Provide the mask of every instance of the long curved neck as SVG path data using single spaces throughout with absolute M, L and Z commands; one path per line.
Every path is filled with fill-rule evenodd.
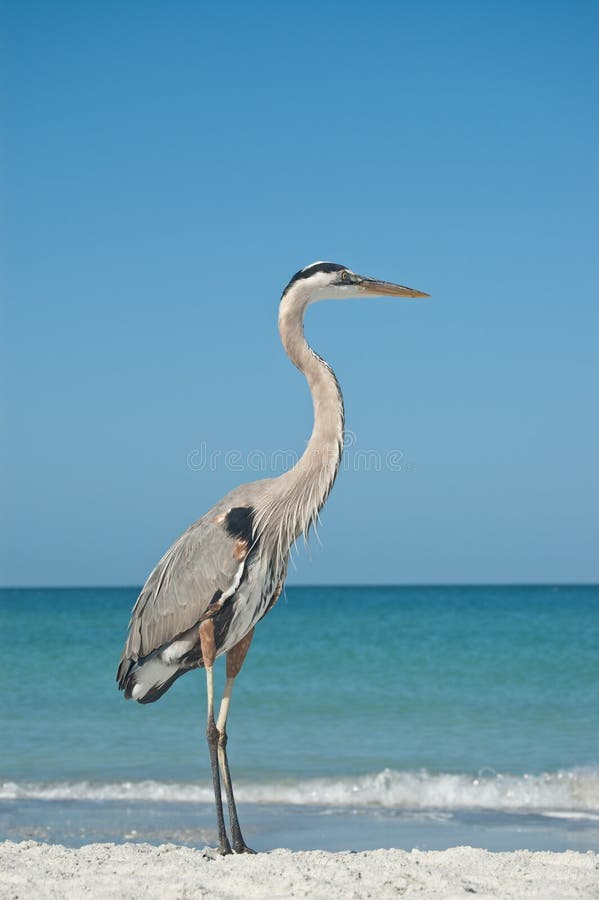
M 299 481 L 305 488 L 310 481 L 318 488 L 318 511 L 324 503 L 333 484 L 338 470 L 343 448 L 344 410 L 342 393 L 334 372 L 326 362 L 314 352 L 305 340 L 303 328 L 303 317 L 306 306 L 286 308 L 283 301 L 279 317 L 279 327 L 282 343 L 291 361 L 305 376 L 312 395 L 314 414 L 313 430 L 305 451 L 296 465 L 282 477 L 289 484 Z
M 306 377 L 312 396 L 314 412 L 313 430 L 305 450 L 295 466 L 275 480 L 275 488 L 266 508 L 258 515 L 262 522 L 262 528 L 276 544 L 276 549 L 285 556 L 299 535 L 307 532 L 316 521 L 336 478 L 343 450 L 344 412 L 342 393 L 334 372 L 325 361 L 314 352 L 305 339 L 303 325 L 304 314 L 311 298 L 298 287 L 290 289 L 282 299 L 279 314 L 279 330 L 283 345 L 291 361 Z

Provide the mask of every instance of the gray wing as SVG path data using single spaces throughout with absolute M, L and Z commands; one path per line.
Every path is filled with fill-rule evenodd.
M 211 511 L 195 523 L 173 544 L 150 574 L 132 610 L 128 636 L 118 670 L 117 679 L 122 682 L 132 664 L 173 640 L 179 635 L 191 628 L 209 613 L 211 604 L 219 604 L 235 592 L 241 580 L 246 560 L 252 546 L 252 509 L 247 507 Z

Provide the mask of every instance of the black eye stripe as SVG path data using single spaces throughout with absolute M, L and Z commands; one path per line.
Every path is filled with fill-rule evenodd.
M 283 292 L 284 295 L 292 285 L 299 280 L 308 278 L 318 272 L 328 273 L 337 272 L 341 272 L 347 268 L 345 266 L 329 262 L 320 262 L 309 266 L 297 272 L 291 279 Z

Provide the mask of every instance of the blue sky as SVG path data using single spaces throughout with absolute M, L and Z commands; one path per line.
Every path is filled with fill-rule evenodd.
M 591 2 L 248 3 L 20 2 L 3 3 L 4 223 L 2 353 L 4 414 L 2 584 L 139 584 L 170 542 L 235 483 L 257 477 L 247 462 L 280 450 L 301 450 L 312 426 L 308 390 L 279 345 L 275 319 L 281 289 L 295 270 L 315 259 L 332 259 L 359 271 L 429 290 L 431 301 L 322 303 L 310 310 L 305 331 L 316 349 L 332 363 L 343 386 L 352 445 L 309 555 L 301 551 L 289 580 L 305 583 L 599 581 L 598 266 L 598 6 Z M 200 449 L 238 452 L 246 471 L 196 465 Z M 356 450 L 377 452 L 383 465 L 355 466 Z M 383 464 L 389 452 L 400 454 L 400 469 Z

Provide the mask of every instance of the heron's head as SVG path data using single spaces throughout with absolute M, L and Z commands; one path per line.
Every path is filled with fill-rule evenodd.
M 429 297 L 426 293 L 404 286 L 359 275 L 346 267 L 332 262 L 315 262 L 298 271 L 289 282 L 283 292 L 283 298 L 292 292 L 303 295 L 307 303 L 323 299 L 340 299 L 355 297 L 393 296 L 409 298 Z

